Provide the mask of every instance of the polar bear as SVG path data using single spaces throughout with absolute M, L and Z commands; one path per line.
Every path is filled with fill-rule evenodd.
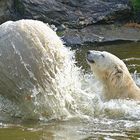
M 89 50 L 87 53 L 87 61 L 91 68 L 91 69 L 97 78 L 103 85 L 103 96 L 105 100 L 116 99 L 129 99 L 140 100 L 140 90 L 138 86 L 136 85 L 129 72 L 124 62 L 114 55 L 108 52 L 104 51 L 103 52 L 99 51 Z

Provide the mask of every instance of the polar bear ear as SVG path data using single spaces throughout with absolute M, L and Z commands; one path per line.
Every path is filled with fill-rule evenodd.
M 118 65 L 113 68 L 115 68 L 114 75 L 116 75 L 118 78 L 118 76 L 122 76 L 123 72 L 123 70 L 122 66 Z
M 114 67 L 115 69 L 113 73 L 113 77 L 117 78 L 115 79 L 117 80 L 121 80 L 123 77 L 123 70 L 122 66 L 118 65 Z

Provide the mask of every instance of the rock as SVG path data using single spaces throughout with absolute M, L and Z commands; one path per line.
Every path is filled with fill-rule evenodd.
M 140 10 L 136 12 L 134 16 L 135 20 L 136 23 L 140 23 Z
M 59 34 L 57 35 L 63 35 L 62 33 L 64 32 L 64 41 L 65 41 L 67 45 L 72 45 L 81 44 L 89 42 L 93 43 L 98 42 L 103 42 L 115 40 L 135 40 L 133 35 L 132 34 L 132 39 L 130 39 L 131 34 L 129 30 L 115 27 L 115 31 L 113 25 L 105 25 L 100 23 L 111 23 L 117 21 L 124 20 L 130 18 L 130 16 L 132 12 L 132 7 L 130 1 L 131 0 L 46 0 L 1 0 L 0 3 L 1 10 L 0 15 L 0 23 L 1 23 L 7 20 L 27 19 L 33 19 L 40 20 L 46 23 L 53 24 L 58 28 Z M 129 38 L 125 36 L 127 36 L 127 32 L 129 32 Z M 122 29 L 125 33 L 120 33 Z M 121 34 L 121 36 L 118 35 Z M 134 30 L 136 29 L 131 29 Z
M 130 27 L 123 25 L 115 25 L 111 24 L 113 25 L 93 25 L 86 27 L 82 29 L 76 30 L 78 29 L 68 29 L 64 32 L 63 37 L 63 39 L 66 45 L 68 46 L 72 46 L 85 44 L 94 43 L 106 43 L 120 41 L 133 41 L 135 42 L 140 41 L 140 28 Z
M 59 26 L 62 24 L 66 25 L 73 28 L 81 28 L 85 26 L 97 23 L 108 23 L 113 22 L 117 20 L 125 19 L 129 17 L 131 13 L 131 5 L 129 1 L 130 0 L 46 0 L 48 1 L 40 0 L 15 0 L 15 7 L 17 11 L 17 12 L 20 16 L 20 18 L 25 18 L 41 20 L 50 24 L 56 24 L 54 25 Z
M 13 13 L 14 15 L 13 7 L 14 3 L 13 0 L 0 0 L 0 23 L 2 23 L 8 20 L 10 20 L 14 19 Z

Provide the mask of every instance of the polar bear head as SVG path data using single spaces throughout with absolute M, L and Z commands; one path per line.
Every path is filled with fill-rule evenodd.
M 140 92 L 132 78 L 124 62 L 114 55 L 108 52 L 102 51 L 104 52 L 91 50 L 87 52 L 87 61 L 90 66 L 93 73 L 94 73 L 98 80 L 99 80 L 102 82 L 104 89 L 103 89 L 105 97 L 105 98 L 109 99 L 122 98 L 134 98 L 132 93 L 136 92 Z
M 87 61 L 90 66 L 92 71 L 95 73 L 96 77 L 100 79 L 101 80 L 106 79 L 107 77 L 107 79 L 115 76 L 117 79 L 123 77 L 124 72 L 128 72 L 126 65 L 125 66 L 124 62 L 114 55 L 108 52 L 104 51 L 102 51 L 104 52 L 91 50 L 87 52 Z

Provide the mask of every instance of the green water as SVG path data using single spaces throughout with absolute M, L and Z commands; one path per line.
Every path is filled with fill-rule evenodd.
M 0 130 L 0 140 L 94 140 L 92 139 L 107 140 L 105 139 L 111 140 L 115 139 L 120 140 L 138 140 L 139 137 L 140 139 L 140 128 L 132 127 L 126 129 L 125 126 L 131 121 L 123 120 L 116 121 L 103 119 L 96 120 L 98 119 L 89 120 L 88 122 L 85 118 L 86 121 L 83 120 L 71 119 L 72 120 L 62 121 L 42 122 L 35 122 L 31 120 L 29 120 L 25 122 L 16 122 L 12 124 L 3 125 Z
M 84 119 L 74 118 L 67 120 L 63 121 L 51 120 L 50 122 L 42 121 L 34 121 L 30 120 L 26 121 L 23 121 L 19 119 L 14 118 L 6 122 L 1 122 L 0 125 L 0 140 L 92 140 L 96 139 L 103 140 L 139 140 L 140 138 L 140 117 L 139 120 L 132 119 L 128 120 L 121 119 L 117 120 L 116 119 L 94 118 L 87 119 L 87 118 Z M 101 46 L 85 46 L 80 48 L 76 50 L 76 60 L 78 61 L 77 65 L 82 66 L 82 67 L 86 72 L 90 72 L 89 66 L 87 64 L 85 60 L 85 54 L 89 49 L 102 50 L 108 51 L 116 55 L 120 58 L 125 60 L 128 67 L 133 74 L 136 70 L 139 78 L 140 68 L 140 43 L 128 43 L 126 44 L 107 45 Z M 126 58 L 134 58 L 136 59 L 131 59 L 128 61 L 126 61 Z
M 109 45 L 99 46 L 84 46 L 81 48 L 76 50 L 76 56 L 78 63 L 78 65 L 83 67 L 83 69 L 87 69 L 85 70 L 89 71 L 89 67 L 86 62 L 85 58 L 85 54 L 88 50 L 92 50 L 107 51 L 117 56 L 121 59 L 132 58 L 137 58 L 133 60 L 127 61 L 124 60 L 124 61 L 128 67 L 129 71 L 130 69 L 132 73 L 133 72 L 136 70 L 140 72 L 140 60 L 138 60 L 137 59 L 138 58 L 140 59 L 140 43 L 126 43 L 124 44 Z

